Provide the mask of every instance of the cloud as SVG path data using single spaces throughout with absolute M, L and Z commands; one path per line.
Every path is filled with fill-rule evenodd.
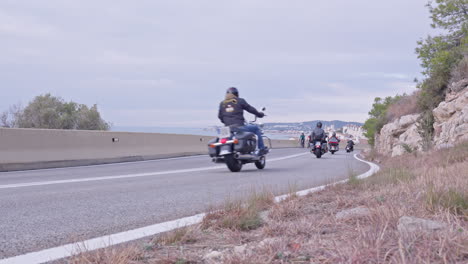
M 49 37 L 57 34 L 57 30 L 54 26 L 47 24 L 43 24 L 39 23 L 30 17 L 26 16 L 16 16 L 8 15 L 0 11 L 0 36 L 8 37 L 9 36 L 19 37 L 34 38 L 40 38 Z
M 428 33 L 430 28 L 427 10 L 423 7 L 427 0 L 408 0 L 379 1 L 371 0 L 349 1 L 334 0 L 313 2 L 307 0 L 289 1 L 271 0 L 210 1 L 206 0 L 155 1 L 145 0 L 134 2 L 104 0 L 60 1 L 6 0 L 0 2 L 0 58 L 0 84 L 3 93 L 0 102 L 0 111 L 19 101 L 25 103 L 37 94 L 51 92 L 66 99 L 88 104 L 98 103 L 104 113 L 104 117 L 116 125 L 144 126 L 149 125 L 217 124 L 216 111 L 227 87 L 237 86 L 245 98 L 255 107 L 268 106 L 268 120 L 283 121 L 333 118 L 364 121 L 374 97 L 393 95 L 414 90 L 409 77 L 420 71 L 414 48 L 418 39 Z M 399 19 L 394 19 L 394 13 L 399 13 Z

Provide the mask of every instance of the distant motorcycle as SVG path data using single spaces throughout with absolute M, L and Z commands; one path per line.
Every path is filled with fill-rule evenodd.
M 352 143 L 348 142 L 347 146 L 346 147 L 346 152 L 349 153 L 353 151 L 354 149 L 354 147 Z
M 243 131 L 237 127 L 231 127 L 227 126 L 221 128 L 218 137 L 210 141 L 208 145 L 208 149 L 209 155 L 214 163 L 225 163 L 231 172 L 239 172 L 244 164 L 253 163 L 259 169 L 264 169 L 266 165 L 266 153 L 263 155 L 256 155 L 255 152 L 257 145 L 257 136 L 253 133 Z M 271 148 L 271 141 L 267 136 L 262 136 L 268 140 Z M 257 117 L 256 119 L 249 124 L 256 124 Z M 264 107 L 261 111 L 265 111 Z
M 338 149 L 339 142 L 331 141 L 329 143 L 330 147 L 330 151 L 332 155 L 339 150 Z

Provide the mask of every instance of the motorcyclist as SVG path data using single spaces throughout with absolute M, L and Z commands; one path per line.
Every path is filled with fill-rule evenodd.
M 227 89 L 225 99 L 220 104 L 219 108 L 218 117 L 225 126 L 236 127 L 243 131 L 251 132 L 257 135 L 258 141 L 258 155 L 264 155 L 268 152 L 268 148 L 265 147 L 260 128 L 258 126 L 251 124 L 246 124 L 243 113 L 244 110 L 250 113 L 255 115 L 256 117 L 261 118 L 265 116 L 265 114 L 256 110 L 256 109 L 247 103 L 243 98 L 239 98 L 239 93 L 237 88 L 232 87 Z
M 311 135 L 311 140 L 316 141 L 320 140 L 322 144 L 323 146 L 325 142 L 325 149 L 326 147 L 326 140 L 327 136 L 322 128 L 322 123 L 320 122 L 318 122 L 315 129 L 313 131 Z
M 339 145 L 340 139 L 336 136 L 336 132 L 333 132 L 331 137 L 329 138 L 328 143 L 329 141 L 329 146 L 335 145 L 336 147 L 337 145 L 337 150 Z
M 305 135 L 306 134 L 302 133 L 299 138 L 301 146 L 304 147 L 305 145 Z
M 349 139 L 347 142 L 347 146 L 349 146 L 352 151 L 354 148 L 355 143 L 354 142 L 352 139 Z

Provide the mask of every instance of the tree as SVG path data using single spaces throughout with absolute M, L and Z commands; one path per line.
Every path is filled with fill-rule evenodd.
M 387 111 L 390 105 L 399 100 L 403 97 L 399 95 L 393 97 L 387 97 L 384 99 L 377 97 L 375 98 L 371 109 L 368 114 L 369 114 L 370 118 L 366 120 L 363 127 L 366 131 L 364 135 L 368 138 L 369 144 L 373 146 L 375 142 L 375 134 L 380 133 L 381 128 L 388 122 Z
M 34 128 L 57 129 L 71 129 L 94 130 L 106 130 L 110 129 L 110 124 L 102 119 L 96 105 L 94 105 L 90 108 L 83 104 L 78 104 L 72 101 L 66 103 L 61 97 L 55 97 L 50 94 L 46 94 L 35 97 L 24 109 L 19 108 L 14 114 L 2 114 L 0 117 L 0 122 L 7 127 Z
M 432 24 L 430 25 L 434 28 L 441 28 L 449 31 L 450 32 L 456 32 L 463 28 L 466 30 L 468 23 L 468 0 L 435 0 L 437 6 L 433 7 L 433 1 L 430 1 L 427 5 L 431 14 Z
M 0 127 L 10 128 L 14 127 L 18 127 L 18 123 L 19 117 L 22 113 L 22 108 L 20 104 L 17 104 L 10 106 L 10 108 L 6 111 L 0 114 Z

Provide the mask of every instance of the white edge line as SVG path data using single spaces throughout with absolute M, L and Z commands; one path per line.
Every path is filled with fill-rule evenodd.
M 168 171 L 152 172 L 132 174 L 117 175 L 111 176 L 105 176 L 82 178 L 78 178 L 63 180 L 55 180 L 36 182 L 32 182 L 14 183 L 10 184 L 0 185 L 0 189 L 7 189 L 27 187 L 38 186 L 51 185 L 60 184 L 75 183 L 97 181 L 109 180 L 118 179 L 133 178 L 153 176 L 174 174 L 183 173 L 196 172 L 220 169 L 224 168 L 224 166 L 209 166 L 211 167 L 206 167 L 187 169 L 174 170 Z M 269 160 L 269 162 L 274 162 L 297 157 L 309 154 L 307 153 L 301 153 L 272 159 Z
M 90 251 L 99 249 L 119 244 L 173 230 L 179 228 L 200 223 L 203 219 L 206 213 L 203 213 L 195 215 L 144 227 L 91 239 L 80 242 L 68 244 L 35 252 L 33 252 L 5 259 L 0 259 L 0 264 L 24 264 L 22 263 L 37 264 L 57 260 L 75 255 L 83 250 Z M 370 169 L 366 172 L 358 176 L 359 179 L 367 178 L 380 170 L 379 166 L 373 163 L 361 159 L 354 153 L 354 158 L 369 165 Z M 294 195 L 303 196 L 315 192 L 323 190 L 329 186 L 347 182 L 348 178 L 337 182 L 308 189 L 297 192 Z M 290 194 L 275 197 L 275 202 L 279 202 L 284 200 L 290 196 Z M 276 161 L 299 156 L 305 154 L 299 154 L 275 159 L 270 161 Z

